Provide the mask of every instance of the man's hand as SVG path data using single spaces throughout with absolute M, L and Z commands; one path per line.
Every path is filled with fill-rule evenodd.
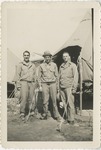
M 40 92 L 42 92 L 42 86 L 40 86 L 39 89 Z
M 17 90 L 20 91 L 21 87 L 17 87 Z
M 21 87 L 21 84 L 18 80 L 15 85 L 17 90 L 20 91 Z
M 60 108 L 63 108 L 64 107 L 63 102 L 60 102 L 59 105 Z
M 72 94 L 75 95 L 76 93 L 76 91 L 72 89 Z

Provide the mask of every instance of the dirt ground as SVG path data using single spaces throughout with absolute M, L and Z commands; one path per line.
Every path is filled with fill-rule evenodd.
M 37 118 L 39 115 L 38 116 L 30 117 L 28 121 L 26 123 L 22 122 L 20 118 L 19 117 L 19 105 L 16 104 L 15 101 L 9 101 L 8 104 L 8 117 L 7 122 L 8 120 L 8 124 L 7 128 L 8 128 L 7 132 L 8 138 L 7 136 L 8 141 L 92 141 L 93 135 L 93 127 L 92 112 L 91 110 L 87 110 L 83 111 L 82 116 L 78 115 L 75 115 L 75 122 L 80 125 L 79 126 L 75 126 L 71 125 L 62 124 L 61 132 L 60 132 L 56 130 L 59 123 L 51 117 L 48 118 L 48 120 L 41 120 Z

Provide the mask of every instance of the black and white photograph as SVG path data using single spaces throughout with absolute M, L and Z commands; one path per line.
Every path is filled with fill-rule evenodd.
M 6 136 L 7 142 L 32 142 L 62 142 L 81 142 L 93 142 L 95 133 L 94 124 L 94 115 L 96 111 L 95 107 L 95 102 L 94 89 L 96 80 L 94 80 L 95 76 L 94 69 L 96 69 L 95 64 L 95 50 L 94 41 L 96 33 L 95 32 L 95 11 L 98 11 L 93 7 L 88 7 L 80 5 L 76 5 L 71 3 L 57 2 L 29 2 L 22 3 L 18 2 L 14 3 L 4 3 L 2 9 L 5 18 L 2 22 L 5 27 L 3 30 L 3 35 L 4 39 L 3 46 L 6 55 L 3 54 L 3 59 L 5 56 L 6 61 L 2 60 L 7 69 L 5 73 L 6 80 L 4 80 L 6 89 L 6 96 L 5 103 L 7 118 L 6 117 L 7 131 Z M 96 131 L 97 135 L 98 131 Z

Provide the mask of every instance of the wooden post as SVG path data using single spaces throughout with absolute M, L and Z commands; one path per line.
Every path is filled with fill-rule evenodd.
M 82 115 L 82 60 L 80 55 L 79 58 L 79 65 L 80 77 L 80 115 Z

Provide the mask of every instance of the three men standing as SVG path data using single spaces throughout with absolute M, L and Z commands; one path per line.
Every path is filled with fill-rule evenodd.
M 35 106 L 36 108 L 35 104 L 36 106 L 35 101 L 35 90 L 36 86 L 35 88 L 36 84 L 36 68 L 34 64 L 29 60 L 30 56 L 30 53 L 27 51 L 26 50 L 23 54 L 23 57 L 24 61 L 19 64 L 17 68 L 17 89 L 20 90 L 21 97 L 20 112 L 20 116 L 23 121 L 24 121 L 26 113 L 26 106 L 27 102 L 30 110 L 31 108 L 31 114 L 34 114 Z
M 49 51 L 45 51 L 43 56 L 44 58 L 44 62 L 39 66 L 38 79 L 39 86 L 39 90 L 42 91 L 43 101 L 43 110 L 44 112 L 41 119 L 47 119 L 48 114 L 48 110 L 49 98 L 51 98 L 53 106 L 53 114 L 55 119 L 59 121 L 60 121 L 60 115 L 58 111 L 56 99 L 56 96 L 59 91 L 64 104 L 65 109 L 67 112 L 67 116 L 66 121 L 71 124 L 74 124 L 74 116 L 75 112 L 74 105 L 74 95 L 76 91 L 78 84 L 78 73 L 76 65 L 73 63 L 71 61 L 69 54 L 66 52 L 63 53 L 63 61 L 64 61 L 61 65 L 59 69 L 59 75 L 58 72 L 57 65 L 53 62 L 52 61 L 52 56 L 50 52 Z M 21 95 L 20 115 L 23 121 L 25 119 L 26 111 L 26 105 L 28 101 L 29 103 L 29 110 L 30 108 L 33 115 L 36 107 L 35 98 L 36 78 L 36 68 L 34 64 L 29 61 L 30 55 L 31 54 L 27 51 L 26 50 L 23 54 L 24 61 L 20 63 L 17 69 L 17 85 L 18 91 L 20 87 Z

